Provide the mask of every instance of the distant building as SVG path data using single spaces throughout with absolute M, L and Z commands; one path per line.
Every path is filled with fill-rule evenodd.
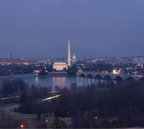
M 76 59 L 76 55 L 74 54 L 72 58 L 74 61 Z
M 74 63 L 77 61 L 76 56 L 75 54 L 74 54 L 71 60 L 73 64 Z
M 56 69 L 57 71 L 61 71 L 65 68 L 68 69 L 68 64 L 67 66 L 66 62 L 55 62 L 53 65 L 53 69 Z
M 70 45 L 70 39 L 68 39 L 68 62 L 67 60 L 68 64 L 65 63 L 67 62 L 54 62 L 53 67 L 53 69 L 56 69 L 58 71 L 62 71 L 64 68 L 69 69 L 67 68 L 71 66 L 71 58 Z
M 0 65 L 10 65 L 14 64 L 21 65 L 28 65 L 30 63 L 26 61 L 2 61 L 1 60 Z

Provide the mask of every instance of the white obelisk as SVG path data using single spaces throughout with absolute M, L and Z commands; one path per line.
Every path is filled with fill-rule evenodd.
M 68 39 L 68 67 L 72 66 L 71 65 L 71 61 L 70 48 L 70 39 Z

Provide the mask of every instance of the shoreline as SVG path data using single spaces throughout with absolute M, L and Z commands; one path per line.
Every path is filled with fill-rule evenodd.
M 65 72 L 51 72 L 47 75 L 36 75 L 36 73 L 23 74 L 15 75 L 8 75 L 0 76 L 0 79 L 5 79 L 18 78 L 22 78 L 35 77 L 77 77 L 77 75 L 67 75 L 67 73 Z

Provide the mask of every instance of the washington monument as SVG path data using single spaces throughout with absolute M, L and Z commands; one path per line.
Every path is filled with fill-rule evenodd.
M 68 39 L 68 64 L 69 68 L 71 65 L 71 61 L 70 48 L 70 39 Z

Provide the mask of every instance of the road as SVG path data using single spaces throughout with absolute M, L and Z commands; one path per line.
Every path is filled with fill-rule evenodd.
M 0 106 L 0 111 L 4 110 L 8 110 L 13 109 L 19 107 L 19 104 L 17 104 L 10 106 L 11 105 L 6 105 Z M 48 97 L 44 99 L 41 100 L 43 101 L 50 100 L 58 97 L 62 95 L 60 94 L 56 95 L 53 96 L 49 97 Z M 4 99 L 4 98 L 3 97 L 3 99 Z
M 9 105 L 0 106 L 0 111 L 13 109 L 19 107 L 19 104 L 16 104 L 11 106 Z M 7 106 L 8 106 L 8 107 L 7 108 Z
M 12 96 L 8 97 L 0 98 L 0 100 L 4 100 L 13 98 L 17 98 L 21 96 L 19 95 L 15 96 Z

